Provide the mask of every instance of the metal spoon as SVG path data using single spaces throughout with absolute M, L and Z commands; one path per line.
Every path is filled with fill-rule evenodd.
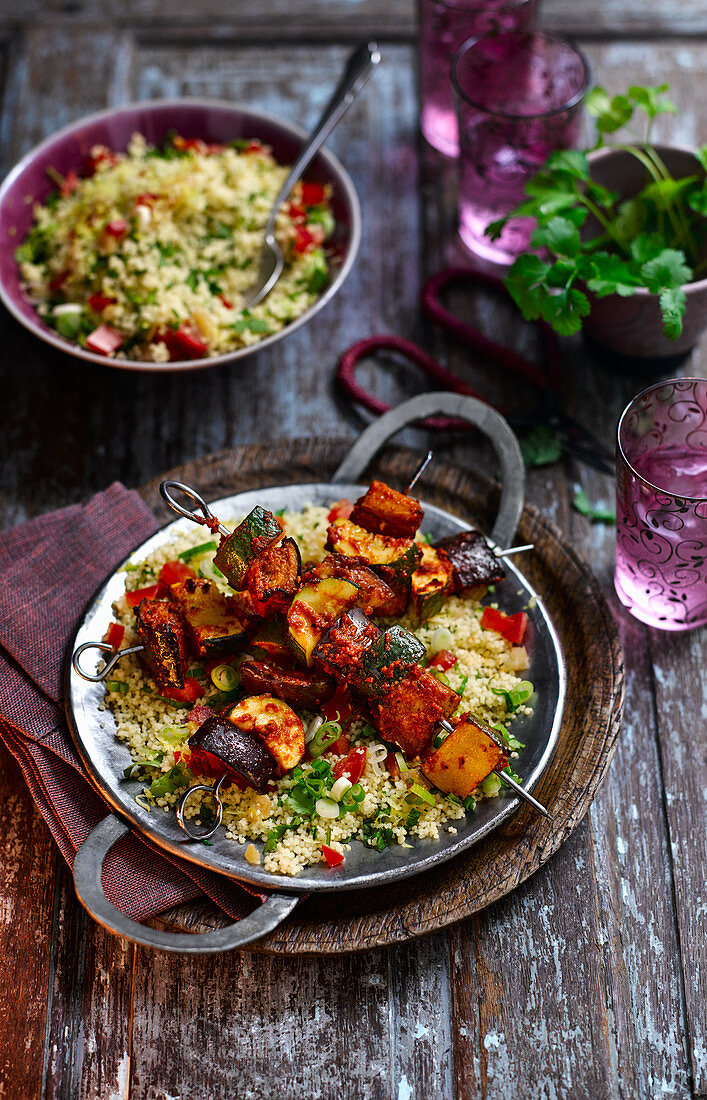
M 242 308 L 247 309 L 259 303 L 271 290 L 281 275 L 284 264 L 284 255 L 274 236 L 275 223 L 280 208 L 320 147 L 371 76 L 373 69 L 382 59 L 375 41 L 358 45 L 349 58 L 343 74 L 317 125 L 295 161 L 273 204 L 267 221 L 257 280 L 245 294 Z

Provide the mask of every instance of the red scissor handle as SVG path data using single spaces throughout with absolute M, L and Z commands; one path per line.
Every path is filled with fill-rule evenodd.
M 361 359 L 378 350 L 385 349 L 397 352 L 417 365 L 429 376 L 441 383 L 444 389 L 485 400 L 457 376 L 440 365 L 427 353 L 413 342 L 398 336 L 382 334 L 360 340 L 347 349 L 342 355 L 337 366 L 336 377 L 342 389 L 354 401 L 375 414 L 380 415 L 389 411 L 391 407 L 367 392 L 355 379 L 355 369 Z M 470 430 L 471 426 L 467 421 L 444 418 L 426 418 L 419 425 L 431 430 L 447 431 L 454 430 Z

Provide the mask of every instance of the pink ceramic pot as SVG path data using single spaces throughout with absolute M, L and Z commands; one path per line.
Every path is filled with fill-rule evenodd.
M 681 336 L 675 342 L 664 336 L 662 318 L 657 297 L 642 288 L 627 299 L 614 294 L 601 299 L 589 294 L 592 312 L 583 323 L 583 331 L 600 345 L 626 356 L 640 358 L 655 358 L 675 356 L 689 351 L 698 340 L 707 323 L 707 278 L 686 285 L 687 303 Z M 647 172 L 634 156 L 622 150 L 603 148 L 589 155 L 592 176 L 596 181 L 628 198 L 636 194 L 647 182 Z M 705 175 L 704 171 L 689 148 L 655 145 L 656 149 L 671 173 L 677 178 L 689 175 Z

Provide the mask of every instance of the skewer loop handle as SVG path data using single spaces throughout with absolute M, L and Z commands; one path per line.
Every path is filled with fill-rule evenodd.
M 131 654 L 142 652 L 144 647 L 140 645 L 125 648 L 115 652 L 109 643 L 90 641 L 79 646 L 72 655 L 72 666 L 75 672 L 83 679 L 92 682 L 101 682 L 105 680 L 116 665 L 124 656 Z M 80 659 L 84 652 L 90 649 L 97 649 L 103 652 L 115 653 L 100 673 L 92 675 L 81 668 Z
M 216 519 L 203 497 L 192 487 L 180 482 L 171 480 L 166 480 L 160 483 L 160 494 L 169 507 L 179 515 L 200 525 L 217 526 L 220 533 L 227 536 L 229 533 L 227 528 Z M 197 505 L 197 511 L 191 511 L 178 502 L 173 495 L 175 491 L 181 493 Z
M 190 839 L 202 841 L 211 837 L 216 833 L 222 822 L 224 808 L 220 796 L 220 789 L 227 777 L 225 773 L 219 779 L 216 785 L 200 784 L 189 787 L 180 800 L 177 810 L 177 819 L 180 826 Z M 204 791 L 213 795 L 216 805 L 216 814 L 214 826 L 208 831 L 196 832 L 192 831 L 184 814 L 186 804 L 191 796 L 198 791 Z

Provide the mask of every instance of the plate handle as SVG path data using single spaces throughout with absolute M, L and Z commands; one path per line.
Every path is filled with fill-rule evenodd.
M 402 428 L 424 418 L 441 413 L 468 421 L 480 430 L 491 442 L 501 466 L 502 488 L 499 510 L 491 535 L 496 544 L 506 548 L 512 542 L 523 508 L 525 477 L 525 468 L 518 442 L 507 421 L 489 405 L 475 398 L 448 392 L 433 392 L 416 396 L 402 403 L 372 423 L 363 431 L 333 475 L 333 482 L 356 482 L 383 445 Z
M 75 887 L 79 900 L 94 919 L 106 929 L 137 944 L 166 951 L 197 955 L 227 951 L 242 947 L 272 931 L 292 912 L 299 899 L 291 894 L 273 894 L 250 915 L 221 929 L 199 934 L 173 933 L 144 926 L 125 916 L 107 898 L 102 887 L 102 867 L 109 850 L 130 831 L 128 825 L 113 814 L 109 814 L 92 831 L 76 853 L 73 871 Z

